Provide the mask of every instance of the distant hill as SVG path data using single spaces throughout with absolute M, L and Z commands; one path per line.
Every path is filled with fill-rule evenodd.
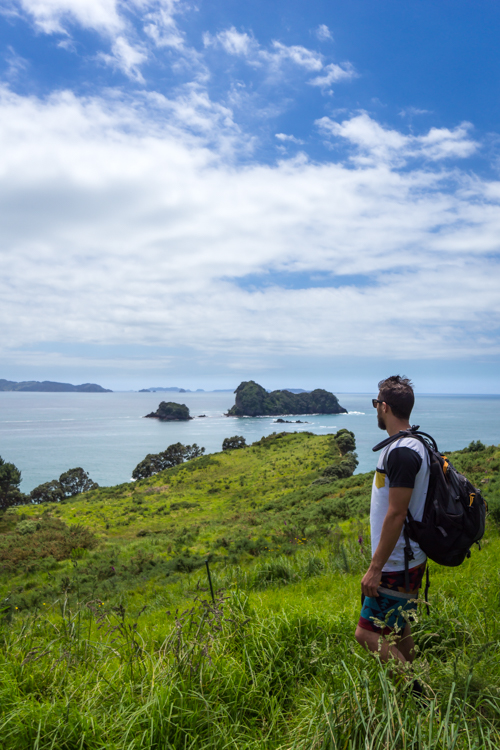
M 139 392 L 165 392 L 188 393 L 206 393 L 205 389 L 199 388 L 194 391 L 189 389 L 185 389 L 178 387 L 151 387 L 139 390 Z M 220 392 L 234 392 L 234 389 L 230 388 L 231 389 L 217 389 L 210 391 L 215 393 Z
M 311 392 L 294 393 L 284 390 L 277 390 L 269 393 L 261 386 L 253 381 L 241 382 L 235 392 L 236 397 L 234 406 L 228 411 L 227 416 L 275 416 L 285 414 L 334 414 L 347 413 L 347 410 L 340 405 L 335 395 L 323 389 L 316 389 Z
M 148 388 L 142 389 L 138 392 L 168 392 L 185 393 L 190 391 L 182 388 L 176 387 L 152 387 Z
M 4 379 L 0 379 L 0 391 L 40 392 L 81 392 L 94 393 L 113 392 L 97 384 L 89 383 L 78 385 L 74 385 L 67 383 L 62 383 L 50 381 L 25 381 L 21 382 L 9 381 Z

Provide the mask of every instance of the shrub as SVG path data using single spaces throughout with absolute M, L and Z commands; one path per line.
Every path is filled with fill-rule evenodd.
M 199 448 L 197 444 L 185 446 L 179 442 L 169 446 L 166 450 L 158 454 L 148 454 L 135 468 L 132 473 L 132 478 L 137 480 L 147 478 L 159 472 L 176 466 L 184 462 L 201 456 L 205 451 L 205 447 Z
M 19 491 L 19 487 L 21 480 L 21 471 L 12 463 L 5 462 L 0 456 L 0 510 L 4 510 L 9 507 L 29 502 L 29 498 Z
M 222 445 L 222 451 L 238 449 L 246 447 L 246 439 L 242 436 L 232 436 L 234 437 L 225 438 Z
M 340 479 L 350 477 L 353 473 L 358 464 L 357 455 L 354 453 L 348 452 L 340 463 L 328 466 L 327 466 L 323 472 L 323 476 L 332 479 Z
M 59 476 L 59 482 L 66 497 L 72 497 L 78 494 L 96 489 L 100 486 L 92 480 L 87 472 L 84 471 L 80 466 L 69 470 Z
M 472 452 L 483 451 L 486 449 L 486 445 L 485 445 L 479 440 L 475 441 L 473 441 L 463 450 L 467 452 Z
M 97 544 L 97 540 L 93 533 L 87 528 L 79 525 L 67 526 L 62 520 L 49 518 L 29 520 L 20 522 L 14 532 L 2 535 L 0 546 L 0 560 L 10 569 L 25 565 L 31 561 L 43 558 L 51 558 L 57 561 L 70 558 L 74 549 L 93 549 Z
M 488 514 L 491 519 L 496 523 L 494 524 L 500 525 L 500 495 L 489 495 L 487 499 L 488 507 Z
M 354 433 L 344 428 L 336 433 L 335 437 L 335 441 L 337 444 L 342 455 L 355 450 L 356 446 L 355 437 Z
M 56 502 L 60 502 L 65 496 L 63 488 L 58 480 L 51 480 L 53 481 L 46 482 L 38 486 L 31 491 L 30 496 L 31 500 L 35 503 Z

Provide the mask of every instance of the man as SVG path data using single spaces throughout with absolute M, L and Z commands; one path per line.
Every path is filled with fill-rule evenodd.
M 426 564 L 426 556 L 416 542 L 410 542 L 412 554 L 409 573 L 409 591 L 405 591 L 405 539 L 403 529 L 408 509 L 416 520 L 422 519 L 429 478 L 429 460 L 425 446 L 416 438 L 404 437 L 393 442 L 383 449 L 377 464 L 372 490 L 370 517 L 372 548 L 372 561 L 361 582 L 364 600 L 355 636 L 358 642 L 370 651 L 378 653 L 384 662 L 394 658 L 403 664 L 414 660 L 414 644 L 409 621 L 416 609 L 419 590 Z M 414 403 L 414 396 L 411 380 L 396 375 L 379 382 L 378 398 L 372 400 L 377 412 L 378 426 L 391 436 L 410 427 L 409 419 Z

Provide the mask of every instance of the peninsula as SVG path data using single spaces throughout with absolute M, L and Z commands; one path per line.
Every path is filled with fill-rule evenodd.
M 73 392 L 96 393 L 108 393 L 112 391 L 94 383 L 87 383 L 79 385 L 74 385 L 67 383 L 62 383 L 50 381 L 28 381 L 18 382 L 0 379 L 0 391 L 38 392 Z
M 304 392 L 295 394 L 285 390 L 277 390 L 269 393 L 261 386 L 253 381 L 241 382 L 235 392 L 236 397 L 234 406 L 227 412 L 226 416 L 274 416 L 286 414 L 336 414 L 347 413 L 347 410 L 340 405 L 335 395 L 323 389 L 317 389 L 310 392 Z
M 156 418 L 162 421 L 186 421 L 192 419 L 189 412 L 189 409 L 186 405 L 173 402 L 161 402 L 156 412 L 152 412 L 144 416 L 147 418 Z

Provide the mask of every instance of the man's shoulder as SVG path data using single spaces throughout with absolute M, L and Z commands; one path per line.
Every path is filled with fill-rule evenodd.
M 401 448 L 411 449 L 419 454 L 422 459 L 427 455 L 427 449 L 421 440 L 415 437 L 407 436 L 397 439 L 388 445 L 385 454 L 387 456 L 396 449 Z

